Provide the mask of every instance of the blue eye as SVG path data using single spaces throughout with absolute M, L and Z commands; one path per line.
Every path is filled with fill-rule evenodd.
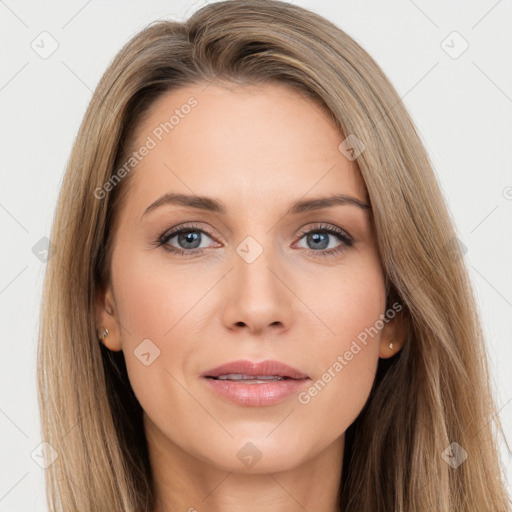
M 212 238 L 206 232 L 195 225 L 191 224 L 165 233 L 158 239 L 157 244 L 158 246 L 162 246 L 166 251 L 187 257 L 202 254 L 204 247 L 202 249 L 200 246 L 202 236 L 206 235 L 208 238 Z M 174 238 L 177 238 L 177 244 L 183 244 L 183 248 L 173 246 L 168 243 Z
M 306 237 L 306 243 L 313 245 L 314 249 L 305 248 L 309 254 L 323 256 L 333 256 L 342 252 L 346 249 L 353 246 L 353 241 L 349 235 L 342 230 L 336 227 L 322 224 L 309 229 L 300 233 L 301 239 Z M 326 250 L 329 246 L 329 237 L 335 237 L 342 243 L 336 247 Z
M 333 256 L 338 254 L 348 248 L 353 246 L 353 240 L 346 232 L 334 226 L 322 224 L 301 232 L 297 235 L 301 239 L 306 238 L 306 243 L 312 245 L 313 249 L 306 247 L 305 249 L 308 254 L 315 256 Z M 166 232 L 160 236 L 156 242 L 156 246 L 161 246 L 168 252 L 182 256 L 189 257 L 198 256 L 204 253 L 208 246 L 201 246 L 204 236 L 211 239 L 213 238 L 205 231 L 195 224 L 190 224 L 176 229 Z M 329 237 L 335 237 L 341 242 L 338 246 L 329 249 L 330 242 Z M 176 238 L 177 247 L 169 243 L 173 238 Z

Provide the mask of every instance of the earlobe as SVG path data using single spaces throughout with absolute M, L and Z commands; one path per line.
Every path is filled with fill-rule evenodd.
M 98 292 L 96 300 L 96 324 L 98 340 L 106 346 L 110 351 L 118 351 L 122 350 L 122 346 L 120 338 L 120 334 L 119 323 L 115 312 L 116 310 L 112 291 L 110 287 L 108 287 L 105 292 Z
M 385 359 L 391 357 L 397 353 L 403 347 L 396 341 L 392 342 L 391 342 L 386 345 L 381 342 L 380 348 L 379 351 L 379 357 Z
M 110 332 L 107 328 L 104 328 L 103 330 L 99 332 L 99 335 L 98 340 L 102 343 L 110 350 L 116 352 L 122 350 L 122 348 L 119 343 L 118 340 L 107 340 L 107 336 L 111 333 Z
M 379 357 L 385 359 L 393 356 L 402 349 L 406 339 L 409 327 L 409 321 L 403 311 L 396 314 L 392 319 L 388 319 L 382 330 L 379 351 Z

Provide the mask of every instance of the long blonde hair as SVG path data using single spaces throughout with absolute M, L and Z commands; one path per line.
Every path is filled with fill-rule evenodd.
M 95 314 L 96 294 L 108 283 L 113 229 L 131 174 L 98 199 L 97 189 L 109 181 L 128 152 L 134 131 L 155 99 L 168 90 L 221 78 L 242 84 L 275 80 L 289 85 L 327 109 L 345 138 L 352 134 L 365 145 L 356 161 L 367 187 L 390 302 L 399 299 L 411 322 L 404 348 L 391 359 L 380 359 L 374 385 L 364 409 L 347 431 L 339 502 L 343 512 L 503 512 L 511 510 L 498 455 L 497 434 L 503 432 L 492 393 L 482 330 L 471 286 L 450 216 L 425 150 L 412 121 L 393 86 L 373 59 L 343 30 L 309 10 L 277 0 L 229 0 L 206 5 L 184 22 L 156 21 L 134 36 L 115 57 L 96 89 L 77 135 L 59 196 L 51 234 L 52 243 L 45 277 L 38 352 L 38 386 L 43 438 L 59 456 L 46 470 L 47 501 L 51 512 L 153 511 L 155 499 L 140 406 L 130 386 L 122 352 L 110 352 L 98 341 Z M 461 459 L 455 468 L 447 462 L 455 458 Z

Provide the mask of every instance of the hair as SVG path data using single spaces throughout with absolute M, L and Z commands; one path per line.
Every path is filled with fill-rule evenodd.
M 99 199 L 94 191 L 110 180 L 129 153 L 135 130 L 157 98 L 168 91 L 216 80 L 243 85 L 280 82 L 321 105 L 333 120 L 344 138 L 354 134 L 365 148 L 355 161 L 367 187 L 378 250 L 386 281 L 387 301 L 399 300 L 410 323 L 404 347 L 392 358 L 380 359 L 374 383 L 364 408 L 347 430 L 338 501 L 343 512 L 452 512 L 503 512 L 511 510 L 498 455 L 497 434 L 503 432 L 492 393 L 483 335 L 473 291 L 451 217 L 423 144 L 397 92 L 373 58 L 345 32 L 313 11 L 278 0 L 227 0 L 203 6 L 184 22 L 158 20 L 142 29 L 115 56 L 95 90 L 75 140 L 60 191 L 51 232 L 51 245 L 44 283 L 38 346 L 38 396 L 43 437 L 59 456 L 45 471 L 47 502 L 52 512 L 154 511 L 155 497 L 141 408 L 129 383 L 123 352 L 111 352 L 97 339 L 96 298 L 109 282 L 112 244 L 120 207 L 134 172 L 128 174 Z M 456 441 L 468 455 L 456 469 L 446 462 L 446 450 Z

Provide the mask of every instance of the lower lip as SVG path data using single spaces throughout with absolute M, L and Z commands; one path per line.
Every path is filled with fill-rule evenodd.
M 210 378 L 203 378 L 214 392 L 240 405 L 257 406 L 271 405 L 297 393 L 311 379 L 285 379 L 278 381 L 271 381 L 267 383 L 253 383 L 249 384 L 241 382 L 225 380 L 217 380 Z

